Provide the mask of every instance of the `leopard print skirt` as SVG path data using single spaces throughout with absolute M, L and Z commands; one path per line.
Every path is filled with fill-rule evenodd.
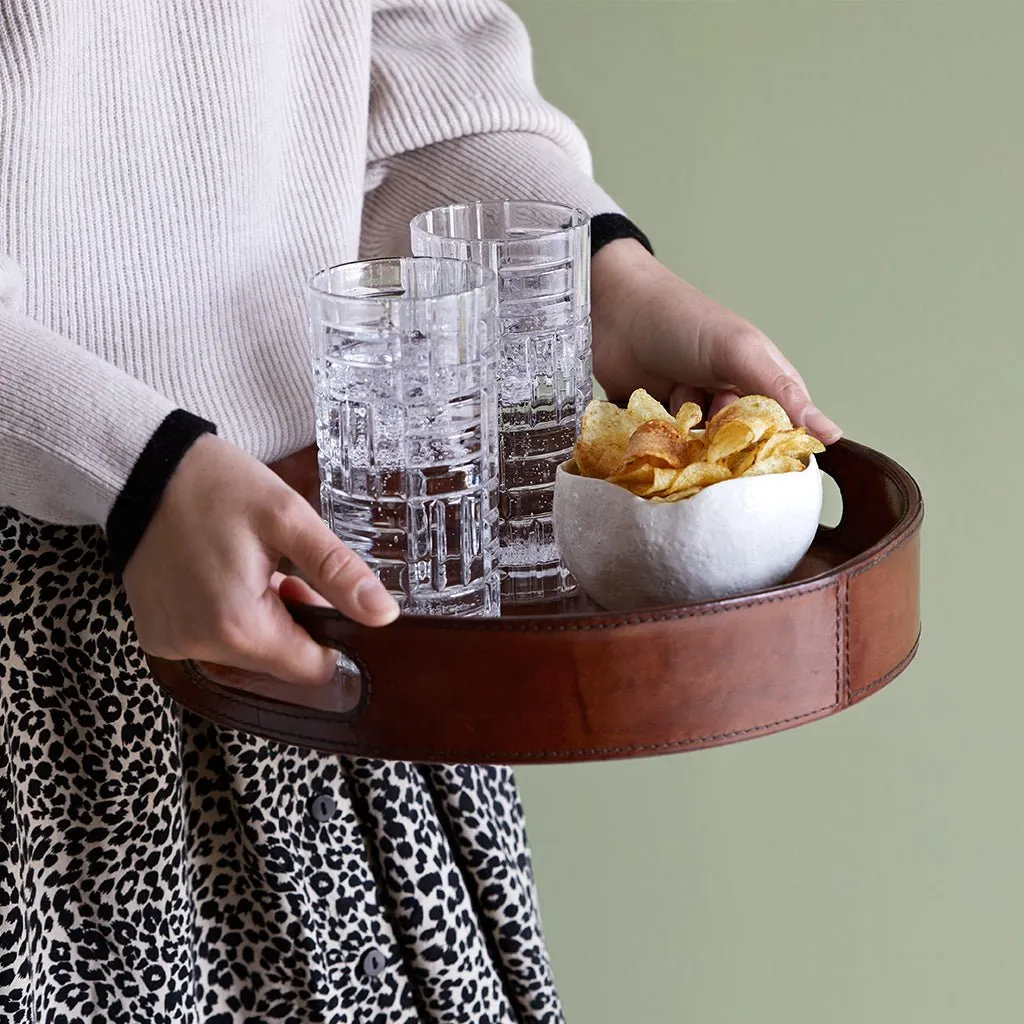
M 540 927 L 522 811 L 512 773 L 500 767 L 440 767 L 344 758 L 299 750 L 214 725 L 176 707 L 152 681 L 137 643 L 123 591 L 108 570 L 102 531 L 45 525 L 9 509 L 0 510 L 0 1019 L 11 1024 L 83 1022 L 173 1024 L 435 1022 L 484 1024 L 562 1021 Z

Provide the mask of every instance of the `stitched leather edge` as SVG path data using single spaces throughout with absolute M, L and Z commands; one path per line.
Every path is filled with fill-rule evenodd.
M 734 730 L 698 737 L 655 744 L 643 744 L 557 750 L 507 752 L 503 754 L 484 752 L 474 756 L 474 763 L 504 763 L 503 758 L 523 762 L 553 758 L 578 758 L 603 755 L 643 753 L 654 754 L 705 746 L 725 740 L 736 740 L 796 725 L 800 722 L 837 713 L 851 706 L 833 703 L 806 712 L 741 730 Z M 855 696 L 880 688 L 900 674 L 913 659 L 919 649 L 921 631 L 909 652 L 885 673 L 864 687 L 850 693 Z M 375 748 L 370 750 L 353 743 L 334 743 L 329 749 L 333 752 L 373 758 L 387 758 L 387 754 Z M 430 752 L 429 758 L 414 753 L 402 759 L 407 761 L 428 760 L 436 763 L 445 758 L 451 758 L 445 763 L 460 763 L 458 751 L 439 750 Z M 308 745 L 308 736 L 281 728 L 273 728 L 274 735 L 281 742 L 298 741 Z M 252 724 L 231 714 L 220 712 L 217 720 L 244 731 L 250 731 Z M 213 691 L 202 677 L 196 679 L 199 688 L 217 698 L 221 696 Z M 306 717 L 289 712 L 275 711 L 276 716 L 297 718 Z
M 703 736 L 654 744 L 642 744 L 540 751 L 517 751 L 500 754 L 493 752 L 483 752 L 474 755 L 474 763 L 502 763 L 503 757 L 523 761 L 559 757 L 572 758 L 606 754 L 652 753 L 705 745 L 723 740 L 736 739 L 773 730 L 840 709 L 834 702 L 815 709 L 760 725 Z M 371 758 L 393 759 L 395 755 L 385 753 L 376 748 L 368 749 L 356 743 L 343 742 L 331 744 L 329 749 L 333 752 Z M 439 750 L 429 752 L 412 753 L 400 759 L 413 762 L 424 760 L 447 763 L 460 763 L 460 755 L 457 751 Z M 250 731 L 254 724 L 224 711 L 218 711 L 217 721 L 245 731 Z M 309 736 L 282 728 L 272 728 L 275 738 L 296 741 L 308 746 Z M 203 678 L 195 679 L 198 688 L 218 699 L 223 699 L 222 695 L 215 692 Z M 280 717 L 299 718 L 306 717 L 295 713 L 274 710 L 273 714 Z M 198 715 L 204 712 L 193 708 Z
M 903 671 L 915 657 L 918 651 L 923 630 L 919 628 L 915 641 L 908 654 L 899 660 L 894 667 L 871 682 L 859 688 L 851 690 L 851 698 L 866 694 L 882 686 Z
M 849 689 L 849 665 L 844 653 L 848 648 L 849 614 L 848 601 L 842 600 L 843 594 L 849 594 L 845 579 L 841 578 L 837 587 L 835 598 L 836 608 L 835 622 L 836 682 L 835 704 L 843 704 L 844 690 Z

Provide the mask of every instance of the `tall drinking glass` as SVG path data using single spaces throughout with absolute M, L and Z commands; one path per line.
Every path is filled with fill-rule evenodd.
M 558 204 L 524 201 L 496 201 L 451 205 L 422 213 L 410 222 L 412 250 L 416 255 L 455 258 L 491 268 L 498 276 L 500 448 L 500 506 L 502 599 L 506 602 L 532 602 L 558 598 L 575 590 L 575 581 L 560 559 L 553 528 L 553 488 L 557 464 L 570 458 L 583 412 L 592 395 L 590 292 L 590 219 L 585 212 Z
M 322 515 L 333 531 L 363 558 L 406 611 L 428 614 L 489 616 L 500 613 L 497 518 L 498 467 L 496 278 L 488 269 L 452 259 L 410 258 L 355 262 L 322 270 L 311 279 L 309 293 Z

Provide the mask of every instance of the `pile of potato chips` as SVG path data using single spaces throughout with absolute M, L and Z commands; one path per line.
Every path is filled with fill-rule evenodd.
M 698 404 L 685 403 L 674 417 L 642 388 L 633 393 L 625 410 L 599 399 L 590 403 L 583 417 L 581 433 L 574 450 L 575 462 L 581 475 L 604 479 L 630 490 L 633 494 L 656 501 L 677 501 L 690 497 L 709 485 L 739 477 L 802 471 L 810 454 L 824 452 L 824 446 L 803 428 L 794 428 L 783 408 L 771 398 L 755 395 L 742 397 L 712 416 L 703 432 L 693 432 L 704 416 Z

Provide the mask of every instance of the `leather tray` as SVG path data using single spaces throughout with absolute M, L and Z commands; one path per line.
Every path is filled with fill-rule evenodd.
M 721 601 L 624 613 L 599 611 L 581 597 L 557 606 L 525 608 L 492 620 L 405 616 L 380 631 L 360 626 L 331 610 L 299 606 L 291 612 L 319 641 L 345 651 L 354 671 L 325 688 L 296 687 L 271 678 L 207 664 L 150 660 L 156 679 L 179 703 L 216 722 L 294 745 L 376 758 L 455 763 L 539 763 L 629 758 L 700 749 L 770 734 L 837 713 L 876 692 L 903 671 L 916 653 L 919 634 L 919 565 L 923 499 L 912 477 L 888 457 L 845 439 L 820 456 L 820 466 L 839 484 L 844 515 L 836 528 L 820 528 L 816 541 L 790 581 L 771 590 Z M 317 487 L 314 452 L 306 450 L 273 467 L 312 501 Z

